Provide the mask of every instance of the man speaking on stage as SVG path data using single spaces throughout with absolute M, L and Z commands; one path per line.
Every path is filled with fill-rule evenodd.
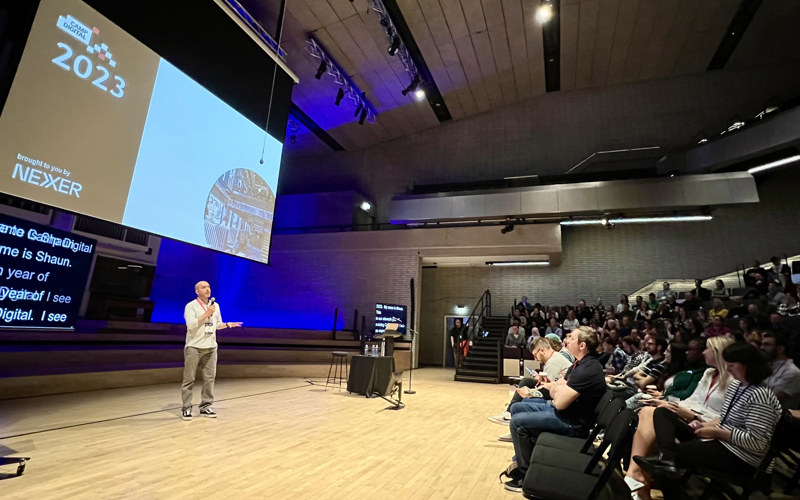
M 199 414 L 205 417 L 216 418 L 216 413 L 210 408 L 214 400 L 213 395 L 216 371 L 217 353 L 216 331 L 227 328 L 241 327 L 242 322 L 222 322 L 219 306 L 211 296 L 210 283 L 201 280 L 195 285 L 196 299 L 188 303 L 185 307 L 184 316 L 187 328 L 186 344 L 184 348 L 184 356 L 185 362 L 182 386 L 182 420 L 192 420 L 192 410 L 193 388 L 197 368 L 200 367 L 203 381 L 202 398 L 199 407 Z

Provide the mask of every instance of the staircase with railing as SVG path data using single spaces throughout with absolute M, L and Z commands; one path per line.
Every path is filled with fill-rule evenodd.
M 461 381 L 495 383 L 500 383 L 502 379 L 502 367 L 503 343 L 507 327 L 507 318 L 503 316 L 495 317 L 491 316 L 491 293 L 487 289 L 480 297 L 465 324 L 471 344 L 466 355 L 463 357 L 461 350 L 457 350 L 456 363 L 457 368 L 454 380 Z

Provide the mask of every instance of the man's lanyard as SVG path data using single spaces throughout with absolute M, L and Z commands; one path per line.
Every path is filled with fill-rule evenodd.
M 198 297 L 196 300 L 201 307 L 204 313 L 205 311 L 206 313 L 207 308 L 199 299 Z

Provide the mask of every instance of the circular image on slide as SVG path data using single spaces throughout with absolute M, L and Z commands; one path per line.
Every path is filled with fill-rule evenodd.
M 252 170 L 237 168 L 228 171 L 219 178 L 212 187 L 207 200 L 204 219 L 206 240 L 210 248 L 254 260 L 264 262 L 268 261 L 269 247 L 274 213 L 275 195 L 264 179 Z

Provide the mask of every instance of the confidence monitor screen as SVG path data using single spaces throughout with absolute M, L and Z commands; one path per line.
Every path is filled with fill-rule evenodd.
M 387 325 L 393 323 L 397 324 L 397 332 L 404 334 L 406 333 L 407 307 L 403 305 L 376 303 L 375 312 L 375 334 L 383 333 Z
M 261 262 L 268 262 L 275 198 L 282 147 L 280 142 L 80 0 L 42 0 L 0 120 L 0 188 L 2 192 Z
M 0 214 L 0 328 L 72 329 L 78 314 L 88 275 L 93 259 L 96 241 L 85 237 Z

